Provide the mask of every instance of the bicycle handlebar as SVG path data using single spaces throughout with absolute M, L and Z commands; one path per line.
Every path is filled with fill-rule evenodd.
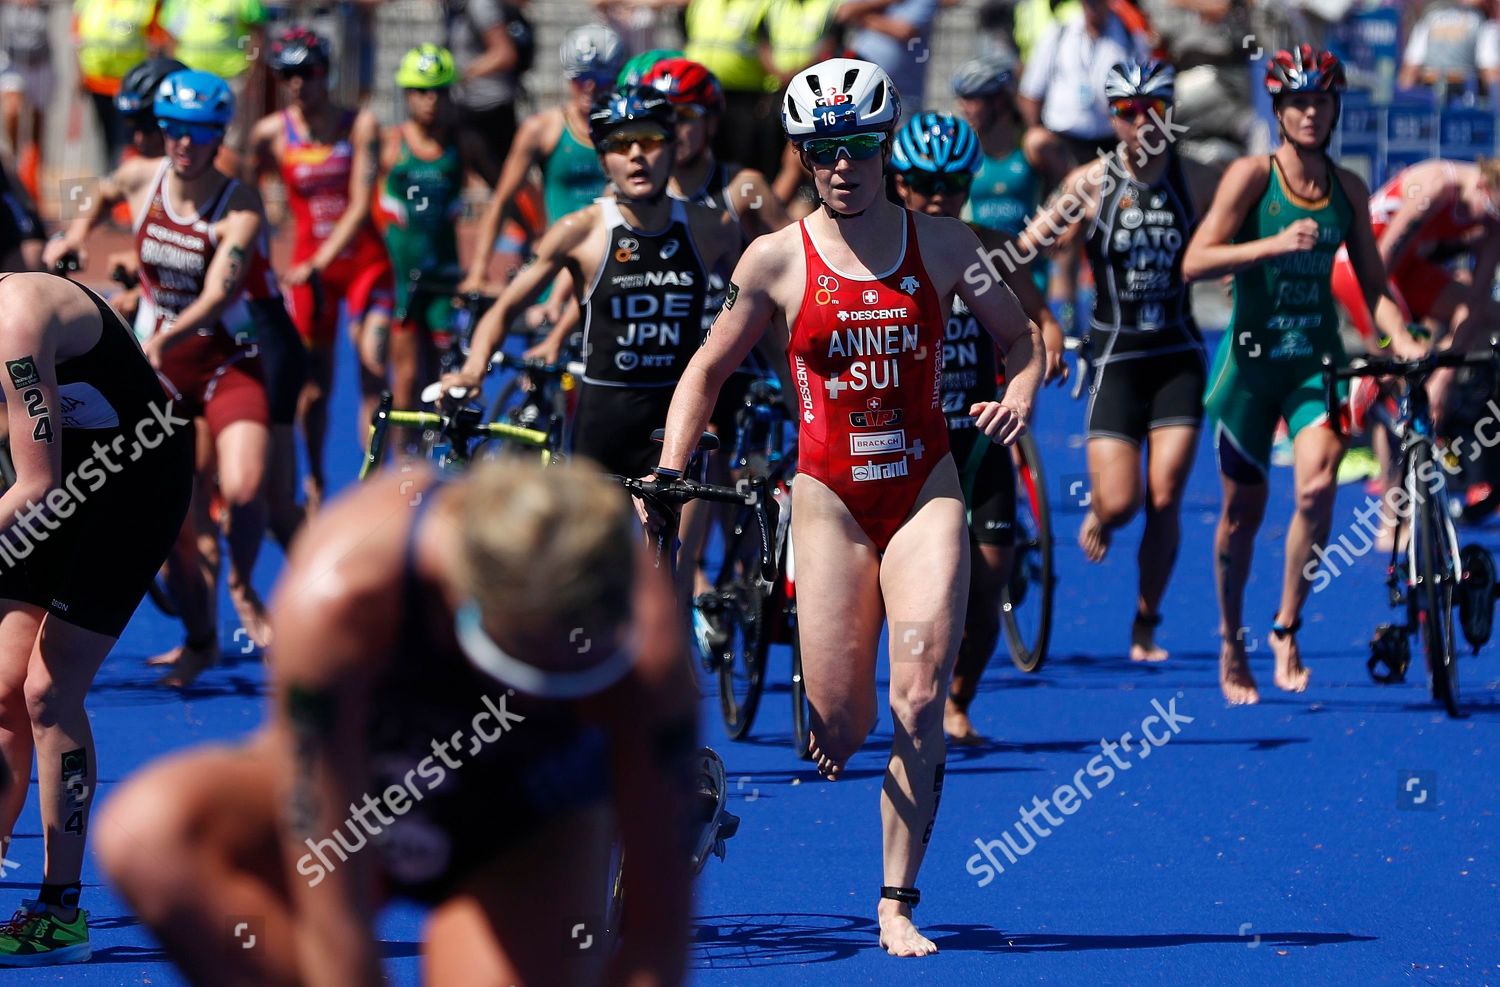
M 1321 359 L 1325 403 L 1334 429 L 1342 434 L 1342 427 L 1337 412 L 1337 381 L 1363 377 L 1398 377 L 1420 386 L 1435 370 L 1461 366 L 1500 362 L 1500 336 L 1491 336 L 1489 349 L 1473 352 L 1465 352 L 1452 350 L 1432 351 L 1414 360 L 1375 356 L 1359 356 L 1352 358 L 1347 366 L 1341 368 L 1334 365 L 1332 354 L 1324 354 Z
M 777 506 L 775 500 L 767 495 L 768 485 L 765 477 L 754 477 L 735 487 L 726 487 L 684 479 L 674 479 L 668 482 L 610 475 L 630 493 L 651 503 L 663 514 L 675 513 L 669 510 L 695 500 L 745 505 L 751 507 L 760 531 L 760 580 L 767 585 L 774 581 L 775 558 L 771 537 L 777 526 Z
M 567 376 L 581 377 L 585 366 L 579 361 L 552 364 L 537 358 L 529 359 L 515 356 L 501 351 L 493 355 L 490 362 L 493 366 L 545 376 L 561 378 Z

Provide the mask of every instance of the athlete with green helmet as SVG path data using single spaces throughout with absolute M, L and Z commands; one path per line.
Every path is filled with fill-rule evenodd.
M 438 45 L 424 44 L 405 53 L 394 78 L 404 92 L 408 118 L 384 133 L 380 158 L 383 178 L 379 188 L 379 206 L 385 220 L 385 241 L 395 278 L 395 309 L 389 351 L 392 393 L 397 407 L 415 407 L 423 356 L 435 361 L 434 336 L 447 333 L 452 316 L 451 289 L 432 291 L 420 288 L 422 276 L 453 279 L 460 273 L 455 220 L 461 209 L 465 170 L 460 152 L 449 88 L 457 78 L 452 53 Z
M 615 85 L 622 87 L 640 84 L 649 73 L 661 62 L 671 59 L 684 58 L 684 52 L 676 49 L 662 49 L 658 48 L 641 52 L 631 57 L 624 65 L 618 75 Z
M 1327 150 L 1345 86 L 1344 66 L 1332 54 L 1305 45 L 1275 54 L 1268 63 L 1265 81 L 1283 138 L 1273 155 L 1244 157 L 1232 163 L 1183 258 L 1183 276 L 1194 281 L 1234 275 L 1234 310 L 1210 373 L 1204 405 L 1213 428 L 1225 500 L 1215 539 L 1216 571 L 1221 616 L 1221 689 L 1230 704 L 1254 704 L 1260 698 L 1247 659 L 1242 604 L 1256 537 L 1267 502 L 1270 447 L 1278 420 L 1284 418 L 1293 441 L 1297 507 L 1288 527 L 1283 588 L 1268 640 L 1275 657 L 1274 684 L 1286 691 L 1303 692 L 1309 679 L 1295 638 L 1315 562 L 1314 549 L 1327 539 L 1332 520 L 1337 468 L 1344 450 L 1342 435 L 1328 426 L 1320 361 L 1325 353 L 1344 359 L 1330 278 L 1336 251 L 1344 243 L 1372 311 L 1385 285 L 1384 269 L 1364 206 L 1370 195 L 1364 180 L 1330 160 Z M 1416 356 L 1405 328 L 1382 307 L 1375 316 L 1399 357 Z

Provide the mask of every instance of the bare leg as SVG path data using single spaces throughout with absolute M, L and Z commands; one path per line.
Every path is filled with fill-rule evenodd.
M 946 749 L 943 731 L 943 705 L 964 622 L 970 568 L 965 509 L 955 470 L 947 459 L 927 480 L 921 505 L 892 539 L 879 568 L 881 588 L 889 617 L 891 666 L 890 698 L 895 737 L 882 789 L 883 883 L 890 886 L 913 888 L 933 830 L 941 792 Z M 937 947 L 914 927 L 910 904 L 882 898 L 877 906 L 882 946 L 893 956 L 922 956 L 937 952 Z
M 331 348 L 309 350 L 309 376 L 299 398 L 298 417 L 302 425 L 308 460 L 308 473 L 304 481 L 305 493 L 311 511 L 315 513 L 323 498 L 325 487 L 324 457 L 328 423 L 328 409 L 331 396 L 333 372 L 333 353 Z
M 368 447 L 368 432 L 381 392 L 387 388 L 387 351 L 391 325 L 390 314 L 383 312 L 372 312 L 361 321 L 350 321 L 350 330 L 359 360 L 360 394 L 360 417 L 356 424 L 358 448 L 363 452 Z
M 398 409 L 416 409 L 419 390 L 418 378 L 422 361 L 422 349 L 421 334 L 413 324 L 408 322 L 393 327 L 389 342 L 389 353 L 393 406 Z M 410 430 L 405 428 L 391 428 L 391 441 L 398 452 L 405 447 L 410 438 Z
M 1137 661 L 1163 661 L 1169 653 L 1155 644 L 1154 635 L 1160 604 L 1176 561 L 1180 537 L 1180 503 L 1196 449 L 1198 429 L 1190 426 L 1168 426 L 1150 432 L 1148 456 L 1148 493 L 1145 505 L 1145 526 L 1137 557 L 1140 580 L 1137 616 L 1151 619 L 1133 621 L 1131 659 Z
M 798 631 L 810 708 L 813 758 L 821 774 L 835 781 L 850 757 L 859 749 L 875 722 L 875 670 L 883 612 L 878 555 L 841 500 L 817 480 L 803 474 L 797 478 L 791 525 L 797 568 Z
M 0 756 L 3 760 L 4 777 L 0 779 L 0 834 L 8 842 L 26 799 L 31 778 L 34 737 L 25 693 L 26 679 L 32 653 L 45 613 L 40 607 L 15 601 L 5 601 L 0 606 Z
M 1090 479 L 1089 509 L 1080 528 L 1078 541 L 1089 561 L 1100 562 L 1106 555 L 1114 531 L 1128 523 L 1133 518 L 1140 503 L 1140 451 L 1137 446 L 1124 440 L 1109 438 L 1090 438 L 1086 447 Z
M 1296 505 L 1286 536 L 1286 555 L 1283 589 L 1276 622 L 1290 628 L 1298 622 L 1311 585 L 1305 570 L 1315 562 L 1313 549 L 1327 543 L 1337 488 L 1336 472 L 1344 449 L 1342 438 L 1330 428 L 1312 426 L 1301 430 L 1294 441 Z M 1276 661 L 1274 681 L 1278 688 L 1294 692 L 1305 691 L 1310 673 L 1302 664 L 1295 633 L 1280 634 L 1272 633 L 1270 643 Z
M 96 846 L 105 869 L 141 921 L 151 929 L 189 983 L 206 987 L 267 987 L 299 985 L 286 867 L 277 843 L 275 780 L 264 737 L 241 749 L 207 749 L 174 756 L 137 774 L 109 801 L 96 826 Z M 236 936 L 235 923 L 249 916 L 256 920 L 256 944 L 247 950 L 245 935 Z
M 305 512 L 296 499 L 296 482 L 297 462 L 295 426 L 287 424 L 273 424 L 270 431 L 271 452 L 267 470 L 268 525 L 277 542 L 285 553 L 305 518 Z
M 981 744 L 986 739 L 973 728 L 968 712 L 984 671 L 997 646 L 1000 634 L 999 598 L 1009 580 L 1014 552 L 1014 547 L 980 543 L 971 547 L 971 575 L 964 635 L 960 645 L 944 712 L 944 733 L 956 743 L 970 745 Z
M 1259 695 L 1247 659 L 1243 615 L 1243 596 L 1253 556 L 1254 539 L 1263 519 L 1269 492 L 1268 483 L 1241 483 L 1221 474 L 1224 496 L 1223 509 L 1215 535 L 1215 573 L 1221 616 L 1220 633 L 1223 639 L 1220 660 L 1220 685 L 1226 700 L 1233 705 L 1258 703 Z
M 237 421 L 225 427 L 217 438 L 220 486 L 227 508 L 225 535 L 229 550 L 228 589 L 243 628 L 256 646 L 263 648 L 271 643 L 270 625 L 263 604 L 252 586 L 251 579 L 266 528 L 266 509 L 262 491 L 269 433 L 265 426 L 249 421 Z

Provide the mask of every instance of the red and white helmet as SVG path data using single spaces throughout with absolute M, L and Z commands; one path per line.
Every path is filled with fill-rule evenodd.
M 845 136 L 873 132 L 893 132 L 900 114 L 899 94 L 887 73 L 875 63 L 856 59 L 832 58 L 812 66 L 797 74 L 787 87 L 782 110 L 782 122 L 787 137 L 795 142 L 816 138 Z

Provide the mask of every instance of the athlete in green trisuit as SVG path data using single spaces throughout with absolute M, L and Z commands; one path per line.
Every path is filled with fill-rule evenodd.
M 1224 492 L 1223 510 L 1215 537 L 1215 569 L 1221 614 L 1221 688 L 1230 704 L 1256 703 L 1259 695 L 1248 663 L 1242 605 L 1256 535 L 1267 504 L 1270 449 L 1278 420 L 1285 418 L 1294 448 L 1296 507 L 1287 532 L 1283 589 L 1268 639 L 1275 658 L 1274 684 L 1286 691 L 1303 692 L 1309 679 L 1295 637 L 1310 583 L 1304 571 L 1329 533 L 1344 439 L 1328 424 L 1320 362 L 1325 353 L 1344 361 L 1331 285 L 1332 261 L 1341 243 L 1346 244 L 1368 306 L 1373 310 L 1385 284 L 1385 273 L 1364 206 L 1370 194 L 1362 179 L 1331 161 L 1326 151 L 1338 114 L 1346 76 L 1336 57 L 1303 45 L 1269 59 L 1266 80 L 1283 141 L 1272 155 L 1240 158 L 1231 165 L 1183 260 L 1184 277 L 1194 281 L 1234 274 L 1234 310 L 1208 378 L 1204 409 L 1211 423 Z M 1398 357 L 1421 351 L 1397 318 L 1378 322 Z
M 389 351 L 392 392 L 396 408 L 415 407 L 424 354 L 430 360 L 426 380 L 438 376 L 432 337 L 448 333 L 452 316 L 451 290 L 460 273 L 455 221 L 461 209 L 465 172 L 459 149 L 449 88 L 456 78 L 452 54 L 437 45 L 425 44 L 404 55 L 395 79 L 404 92 L 408 118 L 383 134 L 379 206 L 386 219 L 385 238 L 395 280 L 395 309 Z M 449 281 L 436 290 L 420 289 L 420 276 Z M 412 272 L 420 272 L 417 289 L 413 291 Z

